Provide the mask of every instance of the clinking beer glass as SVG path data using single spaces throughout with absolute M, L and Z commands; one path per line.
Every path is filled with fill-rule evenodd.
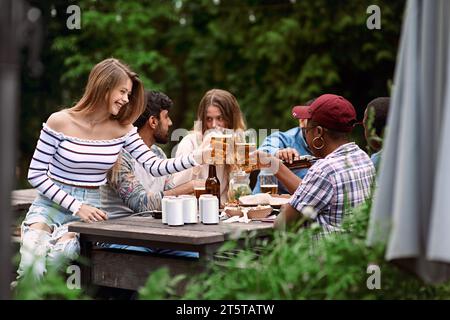
M 214 130 L 207 134 L 211 134 L 210 142 L 212 147 L 210 164 L 219 165 L 227 164 L 235 166 L 238 170 L 242 170 L 248 172 L 252 171 L 257 166 L 257 158 L 255 153 L 256 149 L 256 140 L 257 134 L 255 130 L 246 130 L 248 131 L 238 130 L 234 131 L 229 129 L 223 129 L 219 130 Z
M 255 152 L 256 150 L 256 139 L 257 135 L 255 130 L 246 130 L 248 131 L 236 130 L 234 138 L 234 159 L 235 163 L 239 169 L 248 172 L 252 171 L 257 164 L 257 160 Z
M 228 155 L 232 148 L 229 147 L 233 144 L 233 135 L 224 131 L 216 131 L 211 133 L 211 144 L 212 150 L 211 155 L 211 159 L 212 164 L 219 165 L 228 164 L 230 163 L 226 159 L 230 157 Z

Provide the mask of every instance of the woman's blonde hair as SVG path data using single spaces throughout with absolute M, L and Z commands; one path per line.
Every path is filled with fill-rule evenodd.
M 197 115 L 197 121 L 201 121 L 202 126 L 201 130 L 203 134 L 207 130 L 206 123 L 207 108 L 210 106 L 214 106 L 220 109 L 222 115 L 229 129 L 237 130 L 238 129 L 245 130 L 246 126 L 244 118 L 239 105 L 234 95 L 227 91 L 219 89 L 211 89 L 205 93 L 199 104 Z
M 94 66 L 89 75 L 88 81 L 83 96 L 70 110 L 72 112 L 80 112 L 93 113 L 101 107 L 109 103 L 110 96 L 113 89 L 117 87 L 121 82 L 125 81 L 129 78 L 132 82 L 132 90 L 127 104 L 121 108 L 118 114 L 112 117 L 117 120 L 120 124 L 129 124 L 134 122 L 142 113 L 144 109 L 144 89 L 142 84 L 136 73 L 132 71 L 129 67 L 117 59 L 110 58 L 102 61 Z

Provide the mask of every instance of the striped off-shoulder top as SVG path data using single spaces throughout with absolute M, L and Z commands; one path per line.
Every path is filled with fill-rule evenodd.
M 85 186 L 99 186 L 105 184 L 107 171 L 114 165 L 122 148 L 126 149 L 152 176 L 161 176 L 181 171 L 198 165 L 194 158 L 193 154 L 172 159 L 161 159 L 150 150 L 140 137 L 135 127 L 123 137 L 109 140 L 89 140 L 68 136 L 54 130 L 44 124 L 29 168 L 28 177 L 29 183 L 42 194 L 63 207 L 74 213 L 78 211 L 82 203 L 58 187 L 52 180 L 55 180 L 72 185 Z

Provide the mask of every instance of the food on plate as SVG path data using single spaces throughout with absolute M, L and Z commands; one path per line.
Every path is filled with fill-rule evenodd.
M 245 206 L 254 205 L 265 205 L 280 206 L 289 203 L 290 197 L 290 195 L 286 195 L 277 196 L 271 195 L 264 193 L 258 193 L 258 194 L 246 196 L 242 196 L 239 200 L 240 204 Z

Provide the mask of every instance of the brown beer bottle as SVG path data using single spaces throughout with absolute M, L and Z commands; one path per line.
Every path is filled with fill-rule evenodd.
M 283 161 L 283 164 L 287 167 L 292 170 L 295 169 L 303 169 L 310 168 L 317 160 L 317 158 L 310 156 L 301 156 L 301 157 L 294 160 L 293 161 L 292 163 L 286 162 L 288 161 Z
M 208 178 L 206 179 L 205 186 L 206 192 L 207 194 L 211 194 L 217 196 L 219 201 L 219 208 L 220 206 L 220 182 L 218 178 L 216 173 L 216 169 L 215 165 L 209 165 L 209 169 Z

